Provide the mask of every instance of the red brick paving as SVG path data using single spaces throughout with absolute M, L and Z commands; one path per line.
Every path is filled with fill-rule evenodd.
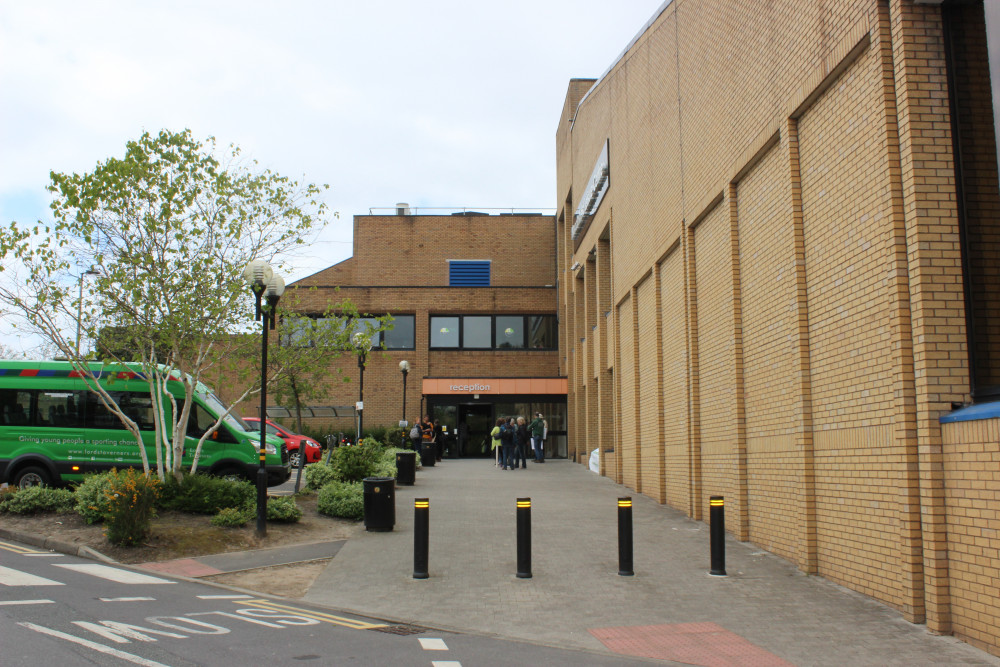
M 588 631 L 611 650 L 621 654 L 668 660 L 709 667 L 795 667 L 788 662 L 714 623 L 703 622 L 679 624 L 600 628 Z

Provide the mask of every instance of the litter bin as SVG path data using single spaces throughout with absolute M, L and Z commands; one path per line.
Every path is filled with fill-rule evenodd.
M 427 467 L 434 467 L 436 460 L 436 445 L 433 443 L 428 441 L 424 441 L 422 446 L 421 457 L 421 465 Z
M 396 453 L 396 466 L 397 470 L 396 477 L 396 483 L 400 485 L 413 485 L 415 481 L 416 459 L 416 452 L 410 451 Z
M 385 532 L 393 530 L 395 519 L 394 491 L 395 479 L 386 477 L 370 477 L 363 479 L 363 493 L 364 523 L 367 531 L 374 532 Z

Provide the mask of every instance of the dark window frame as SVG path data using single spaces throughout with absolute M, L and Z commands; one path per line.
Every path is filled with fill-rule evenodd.
M 538 352 L 549 352 L 558 349 L 558 320 L 556 315 L 552 313 L 534 313 L 530 314 L 512 313 L 494 313 L 490 314 L 478 313 L 449 314 L 442 313 L 428 315 L 428 349 L 435 351 L 490 351 L 521 352 L 525 351 Z M 490 317 L 491 347 L 465 347 L 465 317 Z M 498 347 L 497 334 L 497 317 L 521 318 L 524 335 L 524 345 L 520 347 Z M 432 345 L 435 320 L 441 318 L 458 318 L 458 346 L 436 346 Z M 554 330 L 552 347 L 530 347 L 530 324 L 531 318 L 544 317 L 550 318 Z

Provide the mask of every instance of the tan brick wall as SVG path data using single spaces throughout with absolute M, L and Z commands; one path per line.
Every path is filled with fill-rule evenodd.
M 656 306 L 655 278 L 651 274 L 637 287 L 636 296 L 638 331 L 638 389 L 639 411 L 638 437 L 641 489 L 643 493 L 662 503 L 665 499 L 663 451 L 660 440 L 661 423 L 660 418 L 661 414 L 659 380 L 662 375 L 659 357 L 659 342 L 657 338 L 657 324 L 658 310 Z
M 621 480 L 624 485 L 635 490 L 638 483 L 637 466 L 639 452 L 635 445 L 638 432 L 635 416 L 636 412 L 635 389 L 636 372 L 634 355 L 635 347 L 633 320 L 633 302 L 630 296 L 618 306 L 618 361 L 616 365 L 620 384 L 619 395 L 618 441 L 621 451 Z
M 737 199 L 740 252 L 742 317 L 744 348 L 744 389 L 746 396 L 746 414 L 750 540 L 786 558 L 796 559 L 797 527 L 786 519 L 804 510 L 796 502 L 797 490 L 803 481 L 794 463 L 798 455 L 795 446 L 796 411 L 799 407 L 796 348 L 789 340 L 789 332 L 795 330 L 797 302 L 795 262 L 791 202 L 787 189 L 787 157 L 780 144 L 775 144 L 752 170 L 739 182 Z
M 943 425 L 944 444 L 945 500 L 949 520 L 947 530 L 952 621 L 955 634 L 979 647 L 1000 655 L 1000 601 L 997 597 L 997 574 L 1000 570 L 1000 517 L 995 510 L 1000 496 L 1000 418 L 982 421 L 960 422 Z
M 567 225 L 560 240 L 568 250 L 559 271 L 584 258 L 611 224 L 611 318 L 606 347 L 613 370 L 617 468 L 620 482 L 702 519 L 709 495 L 725 494 L 731 531 L 836 581 L 890 604 L 936 632 L 955 631 L 994 650 L 1000 641 L 983 630 L 1000 597 L 994 589 L 974 604 L 957 598 L 973 567 L 949 559 L 949 548 L 965 535 L 949 533 L 951 512 L 965 519 L 943 481 L 954 462 L 943 456 L 939 416 L 967 397 L 969 385 L 954 175 L 940 7 L 903 0 L 852 0 L 785 5 L 757 0 L 674 0 L 578 106 L 575 123 L 559 123 L 557 196 L 571 195 L 567 211 L 577 206 L 601 147 L 609 141 L 611 186 L 590 229 L 574 244 Z M 996 183 L 994 137 L 985 132 L 968 140 L 983 152 L 972 159 L 985 176 L 973 184 L 981 265 L 1000 256 L 990 229 L 1000 204 Z M 1000 277 L 983 268 L 984 311 L 999 310 Z M 985 91 L 972 88 L 963 103 L 985 112 Z M 562 314 L 567 321 L 584 317 L 583 303 L 567 300 Z M 570 367 L 580 355 L 576 340 L 567 351 Z M 967 50 L 982 64 L 981 42 Z M 602 409 L 598 429 L 609 428 Z
M 663 396 L 664 431 L 661 439 L 665 463 L 665 502 L 678 509 L 686 510 L 690 496 L 689 456 L 687 432 L 688 417 L 687 356 L 684 340 L 685 334 L 685 308 L 683 284 L 683 255 L 678 245 L 659 265 L 658 269 L 660 273 L 663 370 L 661 380 Z

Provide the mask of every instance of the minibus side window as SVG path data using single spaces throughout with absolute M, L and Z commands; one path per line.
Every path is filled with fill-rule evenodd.
M 152 399 L 148 394 L 129 392 L 111 392 L 111 395 L 125 414 L 137 424 L 140 430 L 149 431 L 155 430 Z
M 123 429 L 124 427 L 120 419 L 106 408 L 99 397 L 92 393 L 88 392 L 86 399 L 85 422 L 85 428 L 102 429 Z
M 210 428 L 215 424 L 217 418 L 211 414 L 200 405 L 194 404 L 191 411 L 188 424 L 188 436 L 194 438 L 199 438 Z M 235 439 L 224 425 L 221 425 L 210 439 L 220 442 L 235 442 Z
M 25 426 L 30 424 L 31 406 L 31 392 L 26 390 L 4 389 L 0 391 L 0 425 L 9 426 Z
M 78 391 L 38 390 L 37 395 L 37 410 L 36 415 L 39 426 L 62 428 L 79 428 L 81 424 L 81 412 L 80 408 L 84 400 L 83 391 Z

